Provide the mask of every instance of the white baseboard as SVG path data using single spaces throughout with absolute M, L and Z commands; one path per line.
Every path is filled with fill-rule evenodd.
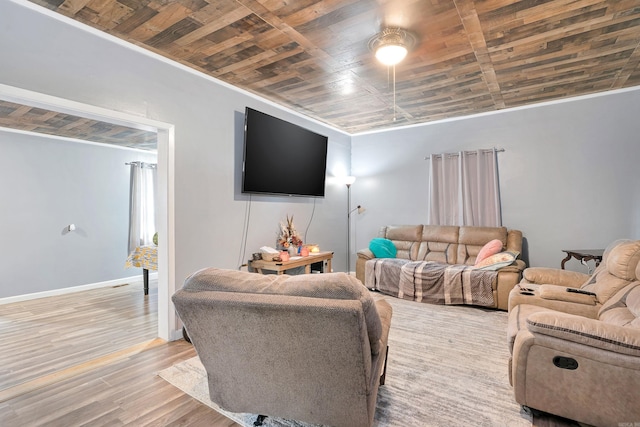
M 24 301 L 46 297 L 61 295 L 76 292 L 105 287 L 109 287 L 127 284 L 134 282 L 143 282 L 143 276 L 141 275 L 123 278 L 72 287 L 51 290 L 2 298 L 0 298 L 0 305 Z M 149 272 L 149 279 L 157 279 L 159 273 L 155 272 Z

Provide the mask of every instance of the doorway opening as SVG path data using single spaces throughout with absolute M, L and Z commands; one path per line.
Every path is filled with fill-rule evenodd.
M 57 112 L 69 114 L 103 122 L 157 133 L 158 183 L 157 206 L 158 244 L 158 337 L 167 341 L 180 338 L 181 334 L 177 327 L 178 321 L 169 296 L 175 292 L 175 252 L 174 199 L 174 126 L 170 124 L 61 98 L 0 84 L 0 99 L 7 101 Z

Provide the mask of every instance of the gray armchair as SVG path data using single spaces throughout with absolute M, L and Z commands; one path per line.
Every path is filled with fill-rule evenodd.
M 211 268 L 199 271 L 188 278 L 183 288 L 176 292 L 172 298 L 189 335 L 207 372 L 211 400 L 228 411 L 252 413 L 326 425 L 355 427 L 372 425 L 378 389 L 386 363 L 387 338 L 393 309 L 384 301 L 374 301 L 366 288 L 356 279 L 343 273 L 314 274 L 295 276 L 267 275 Z

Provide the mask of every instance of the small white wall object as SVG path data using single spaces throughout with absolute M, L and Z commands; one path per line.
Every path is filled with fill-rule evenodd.
M 68 224 L 68 228 L 67 226 L 69 232 L 74 231 L 76 228 L 75 224 L 70 224 L 69 226 Z

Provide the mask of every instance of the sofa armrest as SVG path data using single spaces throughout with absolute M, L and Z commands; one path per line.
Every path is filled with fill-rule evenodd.
M 506 251 L 513 251 L 522 252 L 522 248 L 523 236 L 522 232 L 519 230 L 509 230 L 507 234 Z
M 514 263 L 508 266 L 502 267 L 495 271 L 502 272 L 508 272 L 521 273 L 526 267 L 526 265 L 523 260 L 517 259 Z
M 375 259 L 375 255 L 368 249 L 362 249 L 357 251 L 356 266 L 356 278 L 364 284 L 365 278 L 365 265 L 368 260 Z
M 367 249 L 362 249 L 358 251 L 357 252 L 357 257 L 363 259 L 367 260 L 376 258 L 375 257 L 375 256 L 371 250 Z
M 556 285 L 564 287 L 573 287 L 578 288 L 588 280 L 590 276 L 583 273 L 552 268 L 540 267 L 532 267 L 524 270 L 523 275 L 524 279 L 527 283 L 546 284 Z
M 522 275 L 522 271 L 525 267 L 525 263 L 521 260 L 516 260 L 513 264 L 501 268 L 496 271 L 498 274 L 494 289 L 495 293 L 494 295 L 496 308 L 504 310 L 508 310 L 509 292 L 521 281 Z
M 564 287 L 555 285 L 543 284 L 538 287 L 538 292 L 541 299 L 553 300 L 569 302 L 588 305 L 596 305 L 597 299 L 595 295 L 591 295 L 569 292 L 567 287 Z
M 640 330 L 606 323 L 598 320 L 565 313 L 550 311 L 532 313 L 526 320 L 527 328 L 531 333 L 537 333 L 601 349 L 634 356 L 640 356 Z

